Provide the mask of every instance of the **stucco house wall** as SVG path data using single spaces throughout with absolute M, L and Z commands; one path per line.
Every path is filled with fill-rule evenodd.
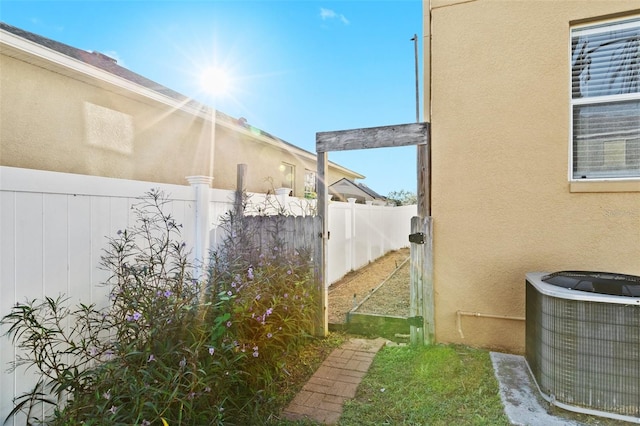
M 432 187 L 431 202 L 434 221 L 434 279 L 436 339 L 440 342 L 454 342 L 518 352 L 524 352 L 525 330 L 524 321 L 464 316 L 457 322 L 457 311 L 464 311 L 518 317 L 525 316 L 525 273 L 530 271 L 597 270 L 640 275 L 640 179 L 612 182 L 571 182 L 569 177 L 570 133 L 570 28 L 572 23 L 619 14 L 638 13 L 639 1 L 492 1 L 488 0 L 464 1 L 431 0 L 423 3 L 425 34 L 430 23 L 431 45 L 425 40 L 425 58 L 431 57 L 430 77 L 427 71 L 425 82 L 430 88 L 431 115 L 424 118 L 431 122 Z
M 152 82 L 119 67 L 105 58 L 45 39 L 37 38 L 42 44 L 21 38 L 9 32 L 0 31 L 0 112 L 0 165 L 7 166 L 184 185 L 186 176 L 209 175 L 212 110 L 159 85 L 160 91 L 144 86 Z M 213 188 L 235 189 L 237 164 L 248 164 L 247 191 L 264 193 L 280 186 L 282 182 L 280 166 L 283 162 L 295 166 L 293 195 L 304 196 L 305 170 L 316 171 L 315 155 L 248 125 L 243 124 L 219 111 L 216 120 Z M 56 48 L 83 55 L 100 64 L 106 61 L 106 69 L 120 71 L 146 83 L 138 84 L 108 71 L 61 54 Z M 364 176 L 332 162 L 329 166 L 332 182 L 344 177 L 356 179 Z

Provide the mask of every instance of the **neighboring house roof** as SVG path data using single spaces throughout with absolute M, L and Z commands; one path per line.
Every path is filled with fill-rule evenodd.
M 354 198 L 359 202 L 369 201 L 386 202 L 386 197 L 379 194 L 364 184 L 355 182 L 346 178 L 342 178 L 333 184 L 329 186 L 329 193 L 341 201 L 345 201 L 349 198 Z
M 190 98 L 119 65 L 117 60 L 99 52 L 89 52 L 21 29 L 0 21 L 0 41 L 2 45 L 2 54 L 18 58 L 46 68 L 50 67 L 52 62 L 59 66 L 71 68 L 100 80 L 104 80 L 128 90 L 181 109 L 210 121 L 212 114 L 212 108 Z M 240 132 L 248 132 L 255 138 L 276 146 L 285 147 L 289 150 L 293 150 L 304 157 L 316 159 L 316 154 L 285 141 L 267 132 L 249 125 L 244 118 L 236 119 L 216 110 L 216 124 L 225 126 Z M 51 53 L 63 55 L 74 60 L 90 66 L 93 70 L 80 66 L 76 63 L 57 60 Z M 330 161 L 332 166 L 357 178 L 363 178 L 365 176 Z M 35 54 L 37 58 L 25 58 L 24 51 Z M 44 51 L 35 51 L 37 47 L 47 49 Z M 100 72 L 107 72 L 111 77 L 105 76 Z M 123 84 L 122 80 L 135 85 Z M 19 38 L 14 39 L 11 35 Z

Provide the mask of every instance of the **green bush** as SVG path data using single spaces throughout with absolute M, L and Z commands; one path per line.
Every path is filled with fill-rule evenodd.
M 19 304 L 0 321 L 9 328 L 7 333 L 24 354 L 16 364 L 37 369 L 42 378 L 31 392 L 18 398 L 11 415 L 23 412 L 31 422 L 66 425 L 77 424 L 194 424 L 246 424 L 269 412 L 272 401 L 277 398 L 276 378 L 288 368 L 283 360 L 304 342 L 312 326 L 313 296 L 308 256 L 301 252 L 289 253 L 274 233 L 267 251 L 251 246 L 250 230 L 246 228 L 243 216 L 228 213 L 222 223 L 228 235 L 211 258 L 208 277 L 200 281 L 194 279 L 185 244 L 180 241 L 180 226 L 163 209 L 168 200 L 160 191 L 150 191 L 134 208 L 137 218 L 136 225 L 109 239 L 101 264 L 112 274 L 107 283 L 111 287 L 110 306 L 104 309 L 82 304 L 75 308 L 68 307 L 68 299 L 61 297 Z M 43 419 L 37 417 L 41 403 L 53 407 Z

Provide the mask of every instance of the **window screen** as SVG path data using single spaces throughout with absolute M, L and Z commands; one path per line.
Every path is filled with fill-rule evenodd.
M 572 179 L 586 179 L 640 177 L 640 16 L 635 18 L 571 29 L 572 145 Z

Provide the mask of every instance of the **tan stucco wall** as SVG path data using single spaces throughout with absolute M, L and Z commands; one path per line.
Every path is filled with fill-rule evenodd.
M 626 192 L 571 192 L 568 175 L 569 161 L 569 30 L 571 22 L 636 9 L 640 6 L 639 1 L 442 1 L 432 0 L 431 108 L 432 140 L 432 215 L 434 219 L 434 283 L 436 311 L 436 339 L 441 342 L 454 342 L 518 352 L 524 351 L 524 321 L 463 317 L 461 323 L 464 339 L 460 335 L 456 321 L 457 310 L 524 318 L 525 291 L 524 278 L 526 272 L 580 269 L 640 274 L 640 194 L 637 182 L 629 185 Z M 428 20 L 429 2 L 424 2 L 424 15 Z M 606 191 L 616 188 L 604 185 Z
M 0 159 L 2 165 L 83 174 L 184 184 L 186 175 L 203 175 L 207 173 L 207 149 L 201 137 L 201 123 L 195 123 L 186 115 L 119 95 L 9 57 L 1 56 L 1 112 Z M 91 145 L 89 135 L 92 131 L 91 119 L 85 111 L 88 104 L 119 112 L 131 120 L 133 135 L 128 152 L 107 146 Z
M 133 93 L 126 93 L 105 83 L 88 83 L 79 80 L 88 78 L 60 68 L 54 71 L 0 54 L 0 165 L 165 183 L 187 184 L 186 176 L 209 175 L 210 123 L 204 119 Z M 252 132 L 239 127 L 218 125 L 216 130 L 215 159 L 213 188 L 236 189 L 237 163 L 248 163 L 247 190 L 253 192 L 266 192 L 274 188 L 267 178 L 273 178 L 276 188 L 280 184 L 279 167 L 283 161 L 295 165 L 295 196 L 304 196 L 304 169 L 316 170 L 315 159 L 306 157 L 285 144 L 274 145 L 252 138 Z M 353 179 L 354 175 L 347 174 L 330 165 L 330 182 L 346 177 Z

